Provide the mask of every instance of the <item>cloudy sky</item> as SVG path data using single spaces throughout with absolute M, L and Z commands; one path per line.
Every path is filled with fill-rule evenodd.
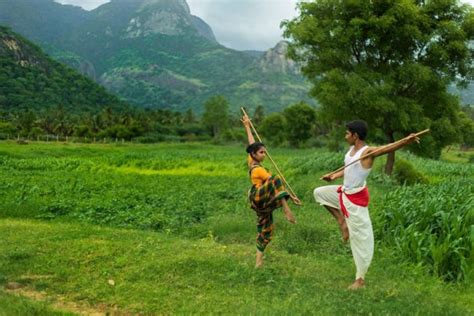
M 211 26 L 218 41 L 224 46 L 240 50 L 265 50 L 273 46 L 282 38 L 279 26 L 281 21 L 285 19 L 290 19 L 296 15 L 295 7 L 298 0 L 187 0 L 193 15 L 199 16 Z M 110 0 L 56 0 L 57 2 L 77 5 L 83 7 L 84 9 L 91 10 Z M 474 0 L 465 0 L 461 2 L 469 3 L 474 6 Z

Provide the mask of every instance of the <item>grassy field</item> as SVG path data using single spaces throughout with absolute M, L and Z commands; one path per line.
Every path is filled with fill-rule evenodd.
M 304 203 L 302 207 L 294 209 L 299 224 L 293 226 L 286 222 L 281 212 L 276 213 L 276 229 L 274 239 L 268 249 L 264 269 L 254 270 L 255 215 L 245 202 L 249 183 L 243 148 L 236 146 L 215 146 L 199 144 L 122 145 L 33 144 L 23 146 L 3 141 L 0 145 L 0 278 L 0 315 L 83 313 L 142 313 L 325 314 L 445 314 L 468 315 L 474 313 L 472 254 L 472 227 L 474 167 L 466 162 L 427 161 L 405 153 L 400 156 L 412 165 L 425 179 L 424 183 L 407 186 L 381 174 L 382 158 L 369 179 L 372 200 L 370 208 L 376 235 L 376 253 L 367 277 L 367 287 L 357 293 L 346 290 L 355 273 L 349 246 L 342 243 L 336 223 L 312 198 L 312 189 L 323 184 L 319 179 L 320 175 L 339 166 L 343 155 L 319 150 L 273 150 L 272 155 Z M 16 290 L 7 290 L 5 286 L 13 282 L 22 285 Z M 426 217 L 440 219 L 433 222 L 422 219 Z

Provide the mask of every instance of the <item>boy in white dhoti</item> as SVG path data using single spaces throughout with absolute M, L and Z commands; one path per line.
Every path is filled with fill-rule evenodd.
M 357 160 L 364 155 L 374 153 L 339 172 L 324 175 L 322 179 L 329 182 L 344 176 L 343 186 L 333 185 L 319 187 L 314 190 L 315 200 L 326 208 L 336 218 L 345 241 L 350 240 L 350 244 L 357 271 L 355 282 L 348 288 L 357 289 L 364 287 L 364 278 L 373 257 L 374 241 L 371 222 L 368 211 L 369 195 L 365 181 L 371 170 L 375 158 L 379 156 L 396 150 L 415 141 L 419 141 L 418 137 L 413 134 L 399 141 L 380 147 L 369 147 L 365 142 L 368 130 L 366 122 L 358 120 L 347 123 L 345 139 L 351 146 L 345 156 L 344 162 L 346 166 Z

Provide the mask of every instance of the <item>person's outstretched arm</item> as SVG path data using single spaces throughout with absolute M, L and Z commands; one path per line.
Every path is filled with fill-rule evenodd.
M 419 143 L 419 137 L 413 133 L 406 137 L 400 140 L 383 146 L 371 147 L 364 151 L 362 155 L 373 154 L 361 160 L 361 162 L 364 168 L 371 168 L 373 164 L 375 158 L 395 151 L 401 148 L 414 142 Z
M 397 150 L 401 148 L 414 142 L 420 143 L 419 142 L 420 138 L 415 135 L 417 134 L 412 133 L 407 137 L 400 140 L 383 146 L 374 147 L 370 147 L 362 154 L 374 153 L 374 154 L 370 156 L 374 158 Z
M 248 116 L 244 114 L 241 120 L 244 125 L 247 135 L 248 139 L 249 146 L 250 145 L 256 142 L 255 141 L 255 140 L 250 127 L 250 120 Z

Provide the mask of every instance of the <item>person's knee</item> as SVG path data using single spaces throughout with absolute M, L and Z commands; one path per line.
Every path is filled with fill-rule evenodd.
M 316 200 L 320 200 L 321 199 L 323 194 L 322 192 L 322 188 L 320 187 L 316 188 L 315 188 L 313 192 L 314 197 Z

